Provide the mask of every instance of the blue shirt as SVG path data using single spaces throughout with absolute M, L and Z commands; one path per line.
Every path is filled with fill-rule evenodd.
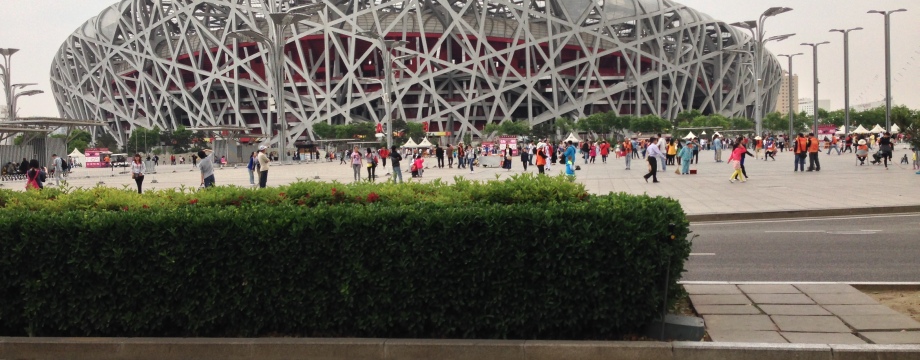
M 576 149 L 575 149 L 574 145 L 569 145 L 566 150 L 565 152 L 565 156 L 567 161 L 570 160 L 574 161 L 576 153 Z
M 713 144 L 712 145 L 713 149 L 718 150 L 722 150 L 722 148 L 723 148 L 721 139 L 718 138 L 713 140 Z

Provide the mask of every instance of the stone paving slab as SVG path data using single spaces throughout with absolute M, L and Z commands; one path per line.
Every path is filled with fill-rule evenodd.
M 750 284 L 737 285 L 744 293 L 749 294 L 799 294 L 802 292 L 792 285 L 784 284 L 772 285 Z
M 808 304 L 814 304 L 815 302 L 807 296 L 803 294 L 749 294 L 750 299 L 757 304 L 785 304 L 789 305 Z
M 788 332 L 803 332 L 826 333 L 850 333 L 851 331 L 840 319 L 835 316 L 793 316 L 778 315 L 770 317 L 781 331 Z
M 706 327 L 711 329 L 715 329 L 723 331 L 728 330 L 751 331 L 774 331 L 778 330 L 768 315 L 703 315 Z
M 696 312 L 701 315 L 759 315 L 763 313 L 756 307 L 751 305 L 700 305 L 698 306 L 694 305 Z
M 781 336 L 779 332 L 773 331 L 743 331 L 721 330 L 712 330 L 707 333 L 714 342 L 730 342 L 753 343 L 789 343 L 786 339 Z
M 847 284 L 795 284 L 794 286 L 804 293 L 809 295 L 816 294 L 829 294 L 852 293 L 862 293 L 859 290 Z
M 899 331 L 897 332 L 861 332 L 860 334 L 876 344 L 920 344 L 920 332 L 903 332 Z
M 715 284 L 711 285 L 703 284 L 688 284 L 683 287 L 690 295 L 726 295 L 730 294 L 737 295 L 742 295 L 741 290 L 735 285 L 727 285 Z
M 761 310 L 768 315 L 785 315 L 808 316 L 829 316 L 834 314 L 817 305 L 757 305 Z
M 875 305 L 824 305 L 823 308 L 838 316 L 843 315 L 896 315 L 901 314 L 896 311 L 884 305 L 877 304 Z
M 866 342 L 855 335 L 851 333 L 818 333 L 796 332 L 781 332 L 780 334 L 788 341 L 791 343 L 810 344 L 866 344 Z
M 745 295 L 690 295 L 690 299 L 694 306 L 699 305 L 747 305 L 752 303 Z
M 851 327 L 859 331 L 872 330 L 920 330 L 920 323 L 905 315 L 897 314 L 899 315 L 840 315 L 839 317 Z
M 844 293 L 840 294 L 814 294 L 810 297 L 817 303 L 823 305 L 874 305 L 879 303 L 876 300 L 869 296 L 862 293 Z

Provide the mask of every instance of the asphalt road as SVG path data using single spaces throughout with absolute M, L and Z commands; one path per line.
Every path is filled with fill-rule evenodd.
M 692 223 L 690 228 L 698 237 L 693 240 L 692 254 L 687 264 L 683 281 L 845 282 L 920 282 L 920 214 L 904 214 L 837 218 L 816 218 L 787 220 Z

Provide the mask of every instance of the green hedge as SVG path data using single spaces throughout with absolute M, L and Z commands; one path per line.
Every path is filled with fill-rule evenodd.
M 637 329 L 655 317 L 663 301 L 664 271 L 670 271 L 670 299 L 675 300 L 684 261 L 689 257 L 688 224 L 676 200 L 619 194 L 588 196 L 581 186 L 561 179 L 524 177 L 505 181 L 401 186 L 304 183 L 282 188 L 258 190 L 223 188 L 200 192 L 168 191 L 138 195 L 126 190 L 97 189 L 24 194 L 0 191 L 0 273 L 5 274 L 0 289 L 0 336 L 264 336 L 564 339 L 612 339 Z M 294 189 L 323 189 L 327 186 L 344 195 L 310 205 Z M 487 196 L 470 202 L 470 195 L 489 193 L 491 188 L 526 188 L 537 185 L 538 189 L 503 195 L 505 202 Z M 411 201 L 385 194 L 420 193 Z M 675 241 L 661 241 L 670 235 L 668 223 L 674 223 Z M 75 205 L 102 202 L 107 206 L 85 208 Z M 371 192 L 380 197 L 368 201 Z

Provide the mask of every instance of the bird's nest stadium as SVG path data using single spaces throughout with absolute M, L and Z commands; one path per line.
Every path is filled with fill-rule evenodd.
M 668 119 L 689 108 L 729 116 L 752 116 L 754 100 L 753 41 L 745 32 L 671 0 L 285 0 L 267 5 L 263 0 L 124 0 L 102 11 L 65 39 L 50 68 L 53 91 L 61 116 L 76 119 L 97 119 L 123 144 L 133 128 L 221 127 L 246 128 L 245 132 L 261 138 L 271 132 L 271 143 L 281 140 L 273 105 L 274 83 L 270 49 L 261 42 L 241 40 L 229 33 L 246 29 L 270 36 L 270 23 L 265 14 L 315 3 L 326 4 L 321 10 L 306 14 L 283 33 L 284 66 L 285 142 L 316 140 L 311 127 L 317 123 L 382 122 L 391 107 L 391 118 L 428 123 L 429 131 L 479 135 L 486 124 L 521 118 L 535 125 L 559 118 L 577 118 L 610 110 L 622 115 L 657 115 Z M 775 56 L 765 52 L 763 71 L 763 110 L 773 108 L 783 73 Z M 389 66 L 382 61 L 382 40 L 406 41 L 390 53 L 399 59 Z M 382 85 L 387 78 L 393 79 L 386 94 Z M 376 40 L 365 32 L 381 34 Z M 384 103 L 389 95 L 392 107 Z

